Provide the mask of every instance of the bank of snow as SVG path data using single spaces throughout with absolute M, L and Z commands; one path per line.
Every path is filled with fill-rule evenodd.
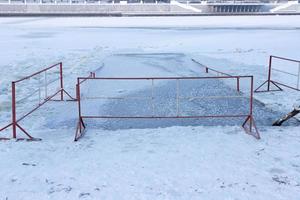
M 72 143 L 70 139 L 71 135 L 69 130 L 42 130 L 45 140 L 37 143 L 10 142 L 2 143 L 0 154 L 2 160 L 0 174 L 2 178 L 0 182 L 1 186 L 0 195 L 3 199 L 116 199 L 212 199 L 216 200 L 231 199 L 255 199 L 259 200 L 272 199 L 298 199 L 300 192 L 300 180 L 299 175 L 300 167 L 298 147 L 300 142 L 297 133 L 297 128 L 288 128 L 266 129 L 262 140 L 258 141 L 244 133 L 240 127 L 173 127 L 161 129 L 148 129 L 113 131 L 88 130 L 84 138 L 78 143 Z

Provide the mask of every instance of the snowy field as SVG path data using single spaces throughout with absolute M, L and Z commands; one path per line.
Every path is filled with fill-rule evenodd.
M 292 109 L 293 104 L 300 103 L 299 93 L 285 88 L 284 92 L 255 93 L 254 114 L 262 139 L 258 141 L 245 133 L 241 126 L 243 119 L 211 120 L 87 120 L 88 130 L 79 142 L 73 142 L 78 115 L 76 102 L 50 102 L 21 122 L 22 126 L 33 136 L 44 139 L 40 142 L 4 141 L 0 142 L 0 200 L 41 199 L 186 199 L 238 200 L 255 199 L 298 200 L 300 195 L 300 152 L 299 123 L 297 119 L 293 119 L 281 127 L 271 127 L 272 122 Z M 6 125 L 10 120 L 10 82 L 32 73 L 57 62 L 64 62 L 65 89 L 75 97 L 75 85 L 77 76 L 85 76 L 91 71 L 96 72 L 97 76 L 109 77 L 186 76 L 211 76 L 215 74 L 206 74 L 201 66 L 190 59 L 194 59 L 202 64 L 233 75 L 253 75 L 256 88 L 267 79 L 268 55 L 277 55 L 300 60 L 300 16 L 243 16 L 239 17 L 200 17 L 98 18 L 0 18 L 0 62 L 1 66 L 0 81 L 0 126 Z M 176 84 L 166 81 L 158 81 L 155 85 L 155 102 L 143 101 L 88 100 L 92 95 L 121 97 L 134 96 L 150 96 L 152 84 L 146 81 L 136 84 L 111 82 L 107 83 L 87 83 L 83 98 L 86 97 L 84 112 L 92 114 L 129 115 L 141 115 L 147 113 L 164 115 L 175 114 L 174 94 L 176 89 Z M 189 100 L 182 103 L 180 113 L 185 114 L 222 114 L 246 112 L 244 106 L 250 99 L 243 93 L 237 93 L 233 82 L 209 81 L 182 83 L 180 92 L 185 95 L 212 96 L 221 95 L 242 97 L 234 100 L 200 101 Z M 34 97 L 17 105 L 22 113 L 37 103 Z M 20 98 L 35 90 L 37 85 L 32 84 L 17 92 Z M 295 78 L 275 73 L 274 78 L 282 80 L 286 83 L 295 84 Z M 293 72 L 295 67 L 282 64 L 275 67 Z M 241 83 L 242 91 L 249 91 L 249 83 Z M 11 130 L 0 132 L 0 136 L 10 136 Z

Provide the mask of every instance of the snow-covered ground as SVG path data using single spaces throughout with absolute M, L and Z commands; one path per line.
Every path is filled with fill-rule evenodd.
M 21 123 L 32 135 L 44 139 L 40 142 L 22 142 L 8 141 L 0 143 L 0 199 L 180 199 L 298 199 L 300 195 L 300 155 L 297 148 L 300 143 L 298 121 L 294 120 L 282 127 L 270 127 L 271 122 L 291 109 L 294 103 L 300 102 L 299 94 L 286 88 L 284 92 L 261 93 L 255 94 L 254 113 L 262 137 L 259 141 L 245 134 L 240 125 L 240 121 L 223 120 L 207 121 L 199 120 L 150 122 L 146 121 L 107 120 L 97 123 L 92 121 L 87 123 L 89 127 L 84 137 L 77 143 L 73 142 L 77 117 L 76 102 L 50 102 L 29 117 Z M 129 77 L 164 76 L 208 76 L 199 65 L 191 61 L 192 58 L 205 65 L 235 75 L 254 75 L 255 87 L 266 80 L 268 59 L 270 54 L 299 59 L 300 29 L 300 16 L 279 16 L 243 17 L 187 17 L 183 18 L 163 17 L 139 18 L 0 18 L 0 63 L 1 67 L 0 80 L 0 126 L 4 125 L 10 121 L 10 82 L 61 60 L 64 65 L 65 89 L 74 96 L 76 77 L 85 75 L 94 70 L 98 76 Z M 172 94 L 175 86 L 168 82 L 158 82 L 155 87 L 160 99 L 152 105 L 135 101 L 134 110 L 130 101 L 122 104 L 107 100 L 92 103 L 85 107 L 86 112 L 95 113 L 106 112 L 112 114 L 142 114 L 153 110 L 153 105 L 160 114 L 172 113 L 175 109 Z M 94 91 L 92 85 L 87 85 L 86 96 L 143 96 L 150 94 L 151 82 L 137 84 L 115 83 L 103 84 Z M 197 87 L 186 83 L 185 95 L 205 95 L 209 91 L 204 88 L 209 87 L 210 95 L 236 95 L 232 83 L 216 81 L 210 83 L 196 82 Z M 244 111 L 242 107 L 247 99 L 240 101 L 218 103 L 217 109 L 211 102 L 209 111 L 205 110 L 207 103 L 190 101 L 182 105 L 186 113 L 194 112 L 200 107 L 202 111 L 223 114 L 227 111 L 234 112 Z M 292 84 L 296 83 L 293 78 L 274 73 L 274 77 Z M 20 110 L 24 111 L 34 105 L 33 101 L 25 101 L 18 105 Z M 34 84 L 19 92 L 19 99 L 29 91 L 36 89 Z M 280 70 L 292 70 L 298 66 L 277 65 Z M 243 83 L 243 90 L 248 91 L 249 84 Z M 4 131 L 1 136 L 11 134 Z M 215 90 L 221 87 L 222 91 Z

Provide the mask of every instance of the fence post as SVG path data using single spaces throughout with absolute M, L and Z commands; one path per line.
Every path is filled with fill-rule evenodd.
M 239 93 L 240 89 L 240 79 L 241 78 L 237 77 L 237 90 Z
M 252 125 L 253 121 L 252 123 L 253 117 L 253 83 L 254 85 L 253 81 L 254 83 L 253 79 L 253 76 L 251 76 L 251 80 L 250 93 L 250 122 L 249 120 L 250 124 L 250 133 L 252 130 Z
M 297 84 L 297 88 L 299 91 L 300 77 L 300 61 L 298 64 L 298 75 Z
M 176 101 L 177 113 L 177 118 L 179 115 L 179 79 L 176 79 L 177 85 L 176 83 L 177 87 L 176 85 L 176 92 L 177 90 L 176 94 L 177 93 L 176 97 Z
M 76 98 L 78 101 L 78 87 L 79 87 L 77 83 L 76 85 Z
M 15 139 L 17 134 L 16 131 L 17 126 L 16 125 L 17 121 L 16 123 L 16 95 L 15 86 L 15 82 L 12 82 L 12 124 L 13 138 Z
M 270 85 L 271 79 L 271 75 L 272 61 L 272 56 L 273 58 L 272 54 L 269 59 L 269 65 L 268 80 L 267 91 L 270 91 Z
M 155 113 L 154 98 L 154 79 L 151 79 L 151 97 L 152 111 L 152 115 L 153 117 Z
M 63 80 L 63 71 L 62 62 L 59 63 L 60 67 L 60 85 L 61 89 L 60 93 L 61 97 L 61 101 L 65 100 L 64 99 L 64 94 L 63 87 L 64 89 Z
M 48 88 L 47 83 L 48 85 L 47 80 L 47 71 L 45 71 L 44 74 L 44 83 L 45 81 L 44 87 L 45 91 L 44 98 L 47 99 L 48 97 Z
M 77 125 L 80 127 L 78 127 L 81 134 L 82 129 L 82 125 L 81 120 L 82 120 L 81 113 L 81 104 L 80 89 L 80 80 L 81 79 L 77 78 L 77 96 L 78 106 L 79 120 L 79 124 Z

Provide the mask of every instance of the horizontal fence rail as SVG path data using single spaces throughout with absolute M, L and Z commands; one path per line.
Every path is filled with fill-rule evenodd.
M 300 91 L 300 60 L 297 60 L 278 56 L 274 56 L 272 54 L 269 58 L 268 75 L 267 80 L 260 85 L 255 90 L 255 92 L 265 92 L 276 91 L 280 91 L 284 90 L 280 86 L 285 87 L 293 90 Z M 280 66 L 285 69 L 278 69 L 274 66 L 274 62 L 276 65 L 276 60 L 279 61 L 285 62 L 285 64 L 281 64 L 281 65 L 285 65 L 294 63 L 295 65 L 292 66 L 292 68 L 295 72 L 294 73 L 287 70 L 286 71 L 287 66 Z M 278 77 L 274 77 L 274 72 L 283 78 Z M 288 81 L 293 80 L 294 83 L 286 83 L 287 79 Z M 283 79 L 284 76 L 288 76 L 284 78 Z M 274 87 L 276 88 L 271 88 Z
M 228 73 L 220 71 L 221 70 L 217 70 L 211 67 L 206 66 L 194 59 L 191 59 L 193 62 L 197 64 L 205 70 L 205 73 L 211 73 L 216 75 L 217 76 L 228 76 L 232 77 L 232 75 Z M 236 85 L 237 91 L 240 91 L 240 78 L 238 77 L 236 77 L 237 84 Z
M 253 116 L 253 76 L 222 76 L 200 77 L 126 77 L 96 77 L 95 74 L 93 76 L 85 77 L 79 77 L 77 80 L 77 86 L 78 118 L 78 122 L 74 140 L 76 141 L 83 136 L 86 126 L 84 119 L 178 119 L 207 118 L 246 118 L 242 126 L 246 131 L 248 133 L 259 139 L 260 136 L 255 124 Z M 210 96 L 181 96 L 179 91 L 181 81 L 201 80 L 205 81 L 214 80 L 220 81 L 231 80 L 247 80 L 249 81 L 249 93 L 247 97 L 238 95 L 230 96 L 216 96 L 218 95 Z M 245 98 L 249 98 L 249 105 L 243 105 L 247 107 L 247 112 L 243 113 L 228 113 L 224 114 L 224 113 L 209 115 L 182 115 L 180 111 L 180 101 L 184 99 L 197 99 L 201 100 L 208 99 L 221 99 L 224 98 L 230 99 L 235 98 L 240 99 Z M 83 106 L 86 106 L 84 100 L 91 100 L 103 99 L 117 100 L 128 99 L 134 100 L 138 99 L 149 100 L 152 104 L 148 107 L 152 110 L 152 114 L 132 115 L 116 115 L 88 114 L 83 110 Z M 86 89 L 81 85 L 85 82 L 90 82 L 92 88 L 103 87 L 103 84 L 97 84 L 97 81 L 111 81 L 115 82 L 122 81 L 148 81 L 151 88 L 149 96 L 140 97 L 136 96 L 121 97 L 107 96 L 99 95 L 101 96 L 84 96 Z M 154 95 L 154 81 L 174 81 L 174 113 L 171 115 L 154 114 L 157 109 L 154 105 L 153 100 L 155 99 Z M 235 83 L 239 85 L 239 82 Z
M 1 132 L 8 128 L 12 126 L 12 138 L 17 139 L 17 130 L 18 129 L 25 134 L 29 138 L 26 140 L 41 140 L 31 136 L 19 123 L 49 101 L 51 100 L 58 101 L 64 101 L 64 94 L 66 94 L 70 99 L 75 100 L 64 88 L 63 73 L 63 66 L 61 62 L 53 65 L 30 75 L 15 81 L 11 82 L 11 102 L 12 116 L 11 123 L 4 127 L 0 129 Z M 20 113 L 18 111 L 18 106 L 23 104 L 27 102 L 26 108 L 31 107 Z M 32 104 L 34 105 L 29 105 L 33 100 L 37 100 L 39 102 Z M 5 138 L 0 138 L 1 140 L 11 139 L 7 137 Z M 23 98 L 17 99 L 17 95 L 19 95 Z M 53 98 L 59 95 L 59 99 L 55 99 Z M 18 92 L 23 92 L 21 91 L 26 90 L 25 92 L 19 94 Z M 19 139 L 26 139 L 24 138 L 18 138 Z M 28 95 L 28 89 L 30 92 Z M 30 87 L 29 90 L 27 87 Z
M 194 59 L 191 59 L 192 61 L 196 63 L 203 68 L 204 68 L 206 73 L 212 72 L 216 74 L 216 75 L 223 76 L 233 76 L 229 74 L 228 73 L 222 72 L 218 70 L 211 68 L 213 67 L 209 67 L 205 65 L 203 65 L 203 64 L 199 62 Z

